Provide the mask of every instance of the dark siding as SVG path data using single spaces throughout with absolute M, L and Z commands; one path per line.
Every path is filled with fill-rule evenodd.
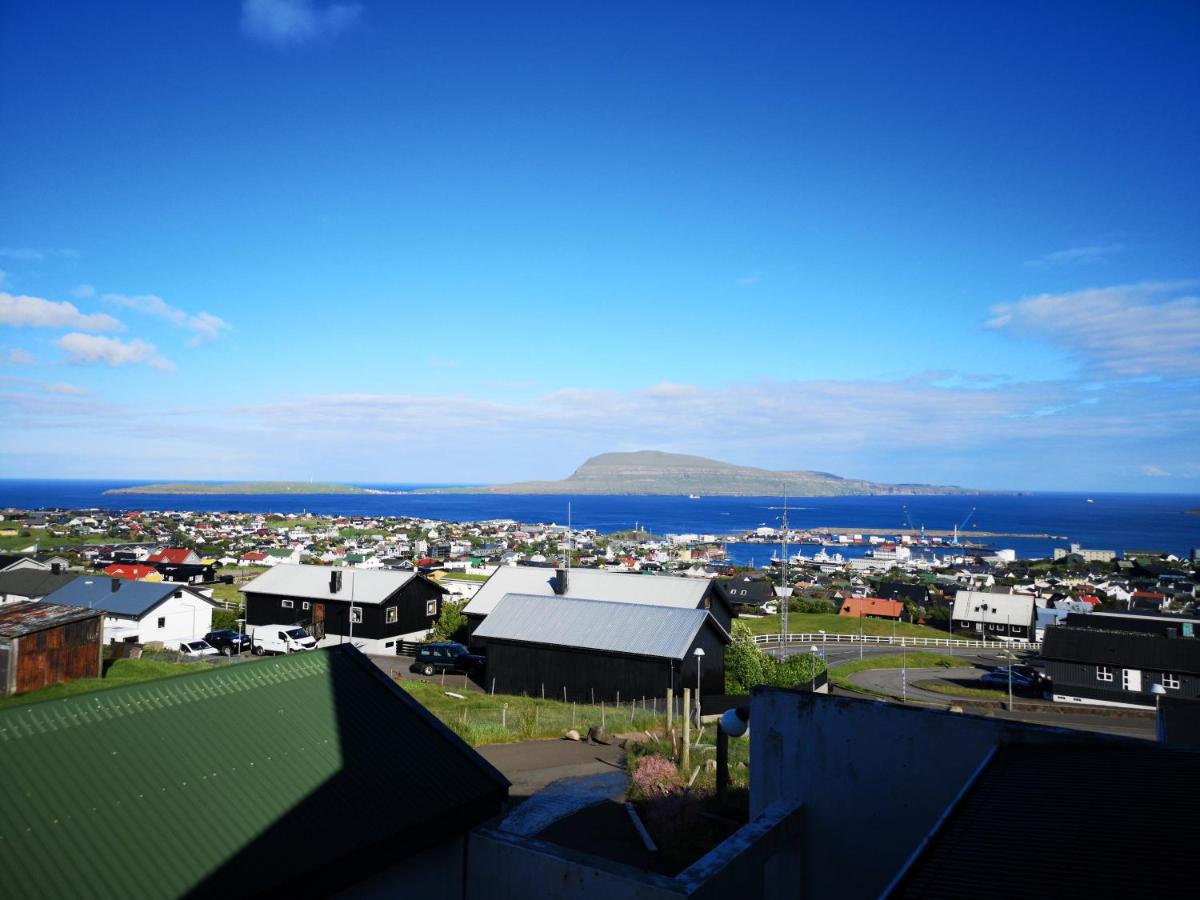
M 354 635 L 369 639 L 392 639 L 399 635 L 432 628 L 441 610 L 442 589 L 421 579 L 414 579 L 382 604 L 361 605 L 363 621 L 354 625 Z M 313 619 L 312 603 L 323 603 L 325 614 L 325 634 L 330 635 L 349 635 L 349 602 L 335 599 L 314 600 L 298 597 L 291 598 L 253 593 L 246 593 L 247 625 L 284 624 L 312 625 Z M 397 623 L 386 622 L 386 611 L 389 607 L 397 609 Z M 427 602 L 436 601 L 432 616 L 427 611 Z M 284 600 L 291 600 L 294 605 L 290 608 L 283 608 Z
M 16 692 L 35 690 L 49 685 L 81 678 L 99 678 L 101 674 L 101 618 L 97 616 L 86 620 L 69 623 L 13 639 L 10 660 L 15 656 L 16 670 L 13 685 Z

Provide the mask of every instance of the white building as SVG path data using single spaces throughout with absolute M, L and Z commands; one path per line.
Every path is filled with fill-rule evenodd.
M 166 649 L 177 649 L 180 642 L 200 638 L 212 629 L 213 602 L 195 589 L 180 583 L 136 581 L 93 575 L 82 575 L 43 598 L 48 602 L 104 611 L 104 642 L 162 643 Z

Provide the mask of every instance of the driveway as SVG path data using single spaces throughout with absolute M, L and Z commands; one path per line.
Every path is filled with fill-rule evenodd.
M 441 674 L 427 677 L 418 673 L 410 672 L 409 667 L 414 661 L 414 657 L 399 655 L 369 655 L 370 659 L 386 674 L 394 679 L 423 681 L 440 684 L 449 690 L 462 691 L 482 691 L 483 687 L 462 674 Z
M 561 779 L 617 773 L 624 775 L 622 761 L 623 751 L 614 744 L 606 746 L 563 740 L 539 740 L 516 743 L 486 745 L 475 749 L 512 782 L 509 799 L 517 803 Z

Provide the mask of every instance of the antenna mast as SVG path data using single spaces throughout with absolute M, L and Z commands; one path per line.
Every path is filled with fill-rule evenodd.
M 789 528 L 787 514 L 787 494 L 785 490 L 782 520 L 783 535 L 782 540 L 781 583 L 781 601 L 782 605 L 781 614 L 781 630 L 784 637 L 783 639 L 786 643 L 788 631 L 788 615 L 789 599 L 787 595 L 788 581 L 787 571 L 788 559 L 788 532 Z

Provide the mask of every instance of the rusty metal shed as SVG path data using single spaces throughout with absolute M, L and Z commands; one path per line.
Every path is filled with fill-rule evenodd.
M 102 611 L 42 602 L 19 602 L 0 605 L 0 696 L 38 689 L 52 684 L 82 678 L 99 678 L 102 673 Z

